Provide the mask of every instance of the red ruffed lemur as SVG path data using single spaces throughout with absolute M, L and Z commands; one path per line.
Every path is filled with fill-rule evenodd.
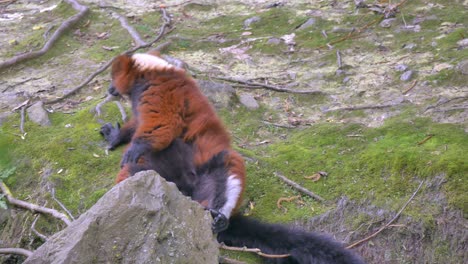
M 195 81 L 187 75 L 184 69 L 170 64 L 155 53 L 144 54 L 120 55 L 113 61 L 111 70 L 112 82 L 108 93 L 129 96 L 132 103 L 132 118 L 120 128 L 107 124 L 102 127 L 101 132 L 109 143 L 110 150 L 122 144 L 130 142 L 121 161 L 121 170 L 118 175 L 117 182 L 121 181 L 138 171 L 147 169 L 160 159 L 150 157 L 155 155 L 160 158 L 166 155 L 160 151 L 171 152 L 174 148 L 166 149 L 173 144 L 179 144 L 178 139 L 191 146 L 193 153 L 193 167 L 200 167 L 217 154 L 224 152 L 224 163 L 229 175 L 224 182 L 223 202 L 208 200 L 198 200 L 201 204 L 211 210 L 214 217 L 213 230 L 220 231 L 227 227 L 227 220 L 235 209 L 239 206 L 245 183 L 245 167 L 241 155 L 231 148 L 230 137 L 208 100 L 200 91 Z M 171 176 L 167 173 L 167 179 L 181 185 L 183 181 L 185 186 L 179 186 L 183 193 L 191 195 L 194 183 L 189 179 L 196 180 L 194 168 L 186 168 L 179 176 Z M 178 162 L 178 158 L 172 158 L 174 163 Z M 176 153 L 180 160 L 184 156 Z
M 133 118 L 120 129 L 120 125 L 105 124 L 101 129 L 101 133 L 109 143 L 110 150 L 122 144 L 131 142 L 122 159 L 118 182 L 139 171 L 151 169 L 156 171 L 167 180 L 175 183 L 181 192 L 199 202 L 210 210 L 214 219 L 213 230 L 217 235 L 218 241 L 230 246 L 260 248 L 264 254 L 290 254 L 283 258 L 264 258 L 265 262 L 287 264 L 300 263 L 315 264 L 364 264 L 363 260 L 351 251 L 347 250 L 339 243 L 325 236 L 289 227 L 285 225 L 263 223 L 232 211 L 239 203 L 244 186 L 245 169 L 243 161 L 239 154 L 231 149 L 229 137 L 213 110 L 192 79 L 181 69 L 168 64 L 155 54 L 134 54 L 133 56 L 123 55 L 117 58 L 112 67 L 112 84 L 108 91 L 114 95 L 129 95 L 132 102 Z

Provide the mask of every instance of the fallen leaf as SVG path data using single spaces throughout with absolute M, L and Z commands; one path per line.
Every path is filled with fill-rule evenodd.
M 93 153 L 93 156 L 97 158 L 101 157 L 97 154 Z

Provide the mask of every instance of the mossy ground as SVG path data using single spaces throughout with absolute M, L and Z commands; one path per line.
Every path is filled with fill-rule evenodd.
M 286 129 L 263 123 L 263 120 L 281 120 L 281 111 L 262 104 L 262 108 L 251 112 L 240 106 L 222 110 L 220 114 L 233 135 L 234 147 L 246 157 L 248 181 L 242 212 L 270 222 L 286 222 L 311 218 L 333 209 L 336 200 L 343 196 L 360 201 L 370 201 L 375 205 L 397 212 L 422 180 L 429 182 L 436 176 L 444 175 L 443 191 L 451 209 L 459 209 L 468 216 L 468 194 L 466 153 L 468 149 L 468 136 L 461 126 L 435 123 L 426 118 L 418 118 L 417 105 L 399 109 L 402 113 L 386 121 L 382 127 L 371 128 L 355 123 L 326 122 L 327 117 L 332 121 L 369 115 L 366 110 L 324 115 L 324 120 L 305 128 Z M 433 1 L 434 7 L 428 8 L 425 1 L 407 1 L 391 28 L 381 28 L 376 24 L 367 28 L 356 39 L 350 38 L 336 43 L 332 51 L 325 45 L 345 37 L 348 33 L 336 33 L 332 30 L 335 26 L 345 29 L 358 29 L 380 17 L 367 10 L 356 11 L 352 8 L 338 15 L 316 17 L 316 24 L 306 30 L 296 30 L 297 26 L 310 18 L 297 8 L 283 7 L 259 11 L 240 3 L 225 5 L 208 5 L 188 4 L 182 10 L 186 13 L 175 12 L 176 27 L 171 34 L 175 36 L 169 50 L 173 54 L 184 51 L 209 53 L 223 68 L 228 62 L 219 53 L 219 49 L 235 45 L 250 38 L 259 38 L 250 42 L 247 54 L 279 58 L 280 61 L 310 59 L 318 65 L 304 65 L 305 71 L 298 71 L 298 77 L 305 76 L 309 68 L 321 68 L 337 62 L 335 49 L 374 52 L 382 42 L 390 52 L 383 56 L 402 58 L 424 53 L 433 54 L 423 64 L 416 60 L 409 62 L 411 69 L 426 67 L 431 69 L 434 63 L 448 63 L 455 65 L 467 56 L 468 49 L 458 50 L 456 42 L 468 36 L 464 10 L 457 1 Z M 78 215 L 94 204 L 112 186 L 119 167 L 121 149 L 105 154 L 105 142 L 99 134 L 101 122 L 118 122 L 119 111 L 112 103 L 104 107 L 104 116 L 97 118 L 90 111 L 97 103 L 96 99 L 79 106 L 73 114 L 51 113 L 52 127 L 40 127 L 27 121 L 25 127 L 27 134 L 23 140 L 19 135 L 19 114 L 13 115 L 0 128 L 0 170 L 16 167 L 16 172 L 5 181 L 19 199 L 29 199 L 31 195 L 39 201 L 49 200 L 49 206 L 58 208 L 50 198 L 46 185 L 55 187 L 57 197 L 74 215 Z M 61 57 L 60 66 L 72 63 L 72 56 L 61 56 L 76 51 L 88 60 L 102 62 L 131 47 L 130 37 L 117 21 L 94 7 L 83 21 L 63 36 L 48 54 L 23 65 L 35 67 L 52 58 Z M 277 208 L 276 201 L 282 197 L 289 197 L 299 194 L 274 176 L 275 171 L 283 174 L 326 199 L 324 204 L 302 195 L 301 202 L 283 203 L 284 209 Z M 417 72 L 417 78 L 439 85 L 462 86 L 466 83 L 464 76 L 454 69 L 446 69 L 437 73 Z M 160 12 L 151 12 L 128 20 L 147 40 L 154 36 L 160 24 Z M 294 98 L 295 106 L 315 109 L 333 102 L 329 96 L 288 95 L 265 92 L 263 97 Z M 428 227 L 435 224 L 434 215 L 439 209 L 423 203 L 410 205 L 402 214 L 423 222 Z M 76 12 L 63 2 L 50 14 L 39 15 L 37 23 L 46 25 L 55 19 L 59 21 Z M 8 55 L 35 48 L 43 43 L 42 30 L 27 35 Z M 266 44 L 269 37 L 279 38 L 292 32 L 296 34 L 296 53 L 285 55 L 286 46 Z M 432 16 L 436 18 L 420 22 L 421 32 L 412 32 L 395 30 L 418 16 Z M 329 174 L 316 182 L 303 178 L 323 170 Z M 355 216 L 351 226 L 356 227 L 368 221 L 367 214 Z M 244 20 L 258 15 L 261 20 L 245 30 Z M 325 81 L 336 82 L 343 80 L 332 72 L 325 72 Z M 438 248 L 441 263 L 448 250 L 446 244 Z M 38 226 L 52 233 L 56 231 L 49 222 Z M 241 254 L 246 262 L 255 262 L 257 258 L 248 254 Z M 396 80 L 384 85 L 400 86 L 395 72 L 391 77 Z M 413 50 L 401 48 L 407 43 L 417 44 Z M 327 84 L 326 90 L 334 90 L 338 84 Z M 345 103 L 354 103 L 355 98 L 353 93 Z M 352 60 L 349 51 L 343 61 Z M 229 256 L 237 258 L 239 254 L 229 252 Z M 102 46 L 113 47 L 112 51 L 104 50 Z M 96 37 L 106 32 L 110 34 L 105 37 Z M 346 92 L 348 88 L 341 88 L 338 93 Z M 222 15 L 211 15 L 214 10 Z M 242 36 L 248 30 L 252 35 Z M 233 9 L 226 13 L 225 6 Z M 306 4 L 302 9 L 311 8 Z M 81 34 L 75 33 L 80 28 Z

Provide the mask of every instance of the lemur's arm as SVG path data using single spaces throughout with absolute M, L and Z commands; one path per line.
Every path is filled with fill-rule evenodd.
M 133 117 L 121 127 L 117 122 L 115 128 L 111 123 L 107 123 L 101 127 L 100 133 L 104 136 L 105 139 L 109 144 L 108 150 L 113 150 L 119 146 L 130 142 L 135 132 L 137 123 Z

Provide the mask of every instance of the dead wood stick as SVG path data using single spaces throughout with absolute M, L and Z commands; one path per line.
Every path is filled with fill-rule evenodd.
M 341 57 L 340 52 L 339 50 L 336 50 L 336 54 L 337 58 L 338 69 L 341 69 L 342 67 L 342 61 Z
M 127 30 L 135 42 L 136 45 L 138 46 L 142 46 L 147 44 L 141 37 L 139 33 L 135 30 L 135 28 L 130 25 L 125 17 L 117 13 L 114 13 L 114 14 L 120 22 L 122 27 Z
M 399 105 L 403 103 L 394 103 L 394 104 L 376 105 L 368 105 L 351 107 L 347 107 L 331 109 L 325 111 L 325 112 L 342 111 L 354 111 L 358 110 L 377 109 L 381 109 L 393 107 L 394 107 Z
M 440 102 L 434 105 L 429 106 L 423 111 L 425 112 L 429 110 L 429 109 L 436 108 L 440 106 L 451 102 L 456 100 L 463 99 L 465 100 L 468 99 L 468 96 L 458 96 L 460 97 L 455 97 L 442 102 Z
M 72 214 L 65 206 L 65 205 L 58 200 L 55 195 L 55 188 L 52 188 L 51 193 L 52 198 L 68 215 L 70 219 L 74 221 L 75 219 Z
M 314 199 L 320 201 L 320 202 L 324 202 L 325 200 L 321 197 L 315 194 L 307 189 L 303 187 L 297 183 L 291 180 L 277 172 L 273 173 L 284 182 L 297 190 L 307 195 L 308 195 Z
M 36 212 L 49 215 L 60 220 L 62 220 L 68 227 L 71 223 L 71 222 L 68 217 L 64 214 L 54 209 L 44 207 L 34 204 L 30 203 L 14 198 L 11 192 L 5 183 L 0 181 L 0 189 L 7 199 L 9 203 L 15 206 L 29 210 L 33 212 Z
M 428 135 L 421 141 L 417 143 L 417 145 L 421 145 L 428 141 L 430 139 L 434 136 L 434 134 L 430 134 Z
M 80 84 L 63 95 L 62 96 L 52 100 L 44 102 L 44 104 L 53 104 L 58 102 L 74 94 L 89 83 L 92 80 L 101 73 L 105 71 L 113 62 L 114 58 L 113 58 L 107 62 L 95 72 L 90 75 L 87 79 Z M 165 31 L 170 26 L 171 20 L 164 8 L 161 8 L 162 16 L 164 22 L 160 29 L 158 36 L 153 40 L 149 42 L 144 45 L 137 46 L 124 52 L 123 54 L 128 53 L 132 53 L 140 49 L 149 47 L 162 38 L 165 33 L 168 33 L 172 30 Z
M 36 223 L 40 216 L 38 213 L 35 218 L 31 226 L 31 229 L 33 233 L 44 241 L 47 241 L 48 239 L 48 237 L 42 234 L 35 229 L 35 227 Z
M 20 131 L 23 135 L 25 134 L 24 127 L 25 117 L 25 113 L 26 105 L 25 105 L 21 107 L 21 112 L 20 110 L 21 115 L 20 124 Z
M 232 251 L 247 252 L 255 253 L 260 256 L 268 258 L 285 258 L 290 256 L 290 254 L 269 254 L 263 253 L 260 249 L 256 248 L 236 247 L 227 246 L 223 244 L 220 244 L 219 248 Z
M 295 90 L 284 88 L 278 86 L 259 83 L 246 81 L 240 79 L 221 76 L 210 76 L 211 78 L 218 79 L 226 81 L 239 83 L 247 85 L 254 89 L 259 89 L 264 88 L 278 92 L 282 92 L 300 94 L 326 94 L 325 92 L 318 90 Z
M 13 254 L 18 255 L 22 255 L 28 257 L 30 257 L 33 253 L 34 252 L 21 248 L 0 248 L 0 254 L 6 255 Z
M 405 95 L 415 87 L 418 82 L 417 80 L 414 80 L 412 84 L 409 88 L 402 92 L 404 93 L 401 94 Z
M 412 200 L 418 192 L 422 186 L 424 182 L 424 179 L 419 185 L 415 191 L 412 195 L 399 211 L 391 220 L 377 231 L 371 235 L 363 239 L 353 243 L 345 248 L 348 249 L 349 249 L 354 247 L 364 242 L 369 240 L 374 237 L 385 229 L 389 226 L 400 216 L 403 211 L 408 205 Z
M 63 34 L 67 30 L 73 26 L 85 16 L 88 11 L 88 7 L 80 4 L 74 0 L 64 0 L 69 4 L 76 10 L 78 11 L 78 13 L 65 20 L 58 28 L 51 37 L 40 50 L 26 53 L 15 56 L 7 60 L 0 63 L 0 70 L 11 66 L 29 59 L 33 59 L 41 56 L 50 50 L 50 49 L 55 43 Z

